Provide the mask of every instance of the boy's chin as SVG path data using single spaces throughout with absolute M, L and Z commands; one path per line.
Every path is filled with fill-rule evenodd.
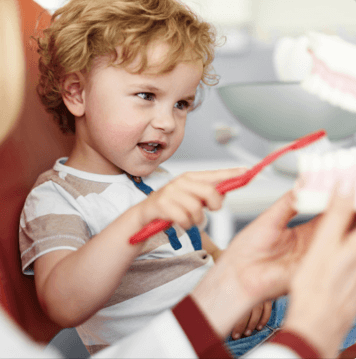
M 146 177 L 152 174 L 158 167 L 158 166 L 153 167 L 153 165 L 151 168 L 136 170 L 138 169 L 133 169 L 132 172 L 126 171 L 126 173 L 127 173 L 134 177 Z

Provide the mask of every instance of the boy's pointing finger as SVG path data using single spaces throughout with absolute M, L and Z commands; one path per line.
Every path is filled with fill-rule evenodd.
M 242 175 L 248 171 L 248 167 L 238 167 L 234 168 L 223 169 L 213 170 L 209 170 L 193 172 L 189 172 L 185 173 L 186 176 L 193 180 L 200 181 L 217 184 L 220 182 L 225 180 L 231 178 L 237 177 Z

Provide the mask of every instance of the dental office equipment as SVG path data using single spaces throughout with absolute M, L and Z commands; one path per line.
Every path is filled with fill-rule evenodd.
M 320 130 L 320 131 L 313 133 L 298 139 L 290 144 L 273 152 L 241 176 L 235 177 L 222 182 L 217 185 L 216 188 L 220 194 L 224 194 L 228 192 L 246 185 L 261 171 L 267 166 L 286 153 L 295 150 L 301 149 L 319 140 L 322 142 L 327 140 L 325 130 Z M 146 226 L 140 231 L 129 239 L 130 244 L 135 244 L 143 241 L 163 230 L 164 230 L 172 226 L 172 222 L 159 219 L 156 219 Z M 319 143 L 315 143 L 315 145 L 309 148 L 307 152 L 315 150 L 314 146 L 319 145 Z

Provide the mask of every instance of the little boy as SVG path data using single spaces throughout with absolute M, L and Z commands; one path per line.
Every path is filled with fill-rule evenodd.
M 216 40 L 213 28 L 176 0 L 72 0 L 54 14 L 51 26 L 38 41 L 39 45 L 41 77 L 38 92 L 48 111 L 52 113 L 63 131 L 75 133 L 75 146 L 69 158 L 60 158 L 52 169 L 39 177 L 27 199 L 20 220 L 20 248 L 24 274 L 34 274 L 37 293 L 40 303 L 51 318 L 64 327 L 77 327 L 77 331 L 91 354 L 111 344 L 118 339 L 139 329 L 165 309 L 170 308 L 191 291 L 221 253 L 204 231 L 203 203 L 211 210 L 220 209 L 223 198 L 214 188 L 219 181 L 244 173 L 245 169 L 189 173 L 173 180 L 159 165 L 173 155 L 182 141 L 187 114 L 194 108 L 197 88 L 203 84 L 215 84 L 218 78 L 210 72 Z M 171 228 L 150 238 L 146 243 L 133 246 L 128 244 L 129 237 L 156 218 L 171 220 L 176 224 Z M 263 327 L 270 318 L 270 303 L 251 313 L 250 322 L 256 327 Z M 243 351 L 234 350 L 239 355 L 251 347 L 249 338 L 243 338 Z

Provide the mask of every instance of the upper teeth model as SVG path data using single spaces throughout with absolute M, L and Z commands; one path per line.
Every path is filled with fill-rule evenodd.
M 296 197 L 295 209 L 301 214 L 315 214 L 323 212 L 327 207 L 332 191 L 340 178 L 347 176 L 351 180 L 356 180 L 356 147 L 352 148 L 342 149 L 324 154 L 313 153 L 300 155 L 298 162 L 299 179 L 296 183 L 295 191 Z
M 356 48 L 355 44 L 347 42 L 338 36 L 332 36 L 320 33 L 313 32 L 309 34 L 309 50 L 313 64 L 309 75 L 305 77 L 300 85 L 307 91 L 318 96 L 323 100 L 327 101 L 334 106 L 338 106 L 348 111 L 356 113 L 356 69 L 355 65 L 356 57 Z

